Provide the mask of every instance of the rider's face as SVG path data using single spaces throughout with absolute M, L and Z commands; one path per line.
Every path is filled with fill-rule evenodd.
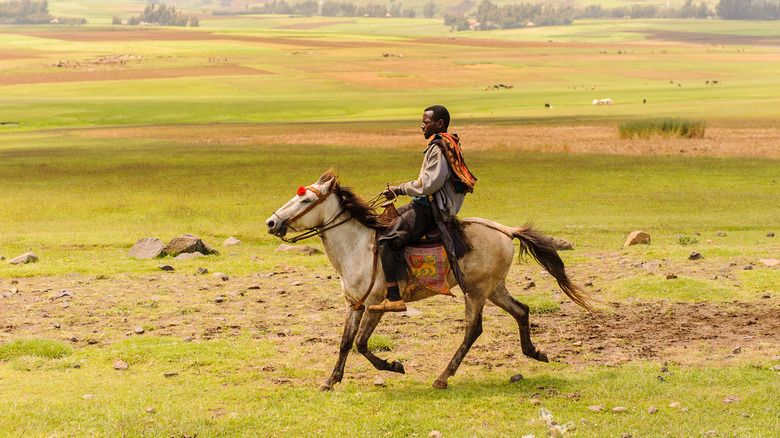
M 443 120 L 432 120 L 433 112 L 431 111 L 426 111 L 423 115 L 422 120 L 421 129 L 425 138 L 428 139 L 435 134 L 443 132 L 442 130 L 443 124 Z

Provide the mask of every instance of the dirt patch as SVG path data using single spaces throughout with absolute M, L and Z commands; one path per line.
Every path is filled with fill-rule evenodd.
M 508 125 L 492 126 L 470 125 L 455 128 L 463 139 L 466 150 L 497 150 L 634 155 L 669 155 L 735 157 L 759 157 L 780 159 L 780 130 L 773 127 L 761 128 L 730 128 L 716 127 L 708 128 L 704 138 L 688 139 L 659 137 L 647 139 L 620 139 L 616 128 L 608 126 L 528 126 Z M 131 128 L 99 129 L 79 131 L 84 135 L 112 138 L 135 138 L 158 139 L 203 143 L 248 144 L 268 145 L 293 144 L 364 147 L 419 148 L 425 143 L 415 129 L 381 128 L 368 132 L 365 128 L 358 130 L 342 124 L 333 126 L 313 125 L 296 125 L 294 132 L 284 125 L 209 125 L 187 126 L 155 126 L 142 129 Z
M 273 73 L 267 71 L 235 65 L 218 65 L 214 66 L 201 66 L 174 68 L 166 68 L 158 69 L 154 68 L 142 69 L 121 69 L 69 71 L 0 76 L 0 86 L 26 84 L 105 81 L 130 80 L 163 79 L 170 79 L 190 77 L 227 76 L 242 76 L 269 75 Z

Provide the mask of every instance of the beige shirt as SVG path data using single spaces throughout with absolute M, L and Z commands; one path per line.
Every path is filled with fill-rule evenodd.
M 454 188 L 452 173 L 440 147 L 435 144 L 430 144 L 425 151 L 425 157 L 422 164 L 418 180 L 404 183 L 399 186 L 402 193 L 411 196 L 432 196 L 443 215 L 444 220 L 448 220 L 457 215 L 463 204 L 465 197 L 465 193 L 457 193 Z

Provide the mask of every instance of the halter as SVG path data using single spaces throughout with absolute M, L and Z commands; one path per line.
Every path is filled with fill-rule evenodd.
M 335 214 L 322 225 L 318 227 L 314 227 L 306 230 L 303 233 L 288 239 L 279 235 L 281 240 L 288 243 L 296 243 L 302 240 L 315 236 L 319 236 L 321 232 L 329 230 L 350 221 L 351 217 L 334 224 L 335 220 L 346 210 L 339 208 Z M 324 194 L 314 186 L 308 186 L 304 189 L 311 191 L 317 195 L 317 199 L 305 209 L 291 218 L 287 219 L 283 219 L 274 211 L 273 215 L 282 220 L 282 229 L 288 228 L 290 222 L 294 222 L 308 213 L 319 205 L 333 193 L 333 184 L 330 189 Z

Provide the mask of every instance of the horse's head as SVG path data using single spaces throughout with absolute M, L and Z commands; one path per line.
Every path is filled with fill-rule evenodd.
M 309 186 L 299 188 L 296 195 L 265 221 L 269 233 L 284 238 L 288 228 L 297 231 L 315 228 L 322 225 L 328 218 L 331 207 L 326 202 L 337 186 L 337 175 L 329 170 L 315 183 Z M 336 200 L 333 205 L 338 205 Z

